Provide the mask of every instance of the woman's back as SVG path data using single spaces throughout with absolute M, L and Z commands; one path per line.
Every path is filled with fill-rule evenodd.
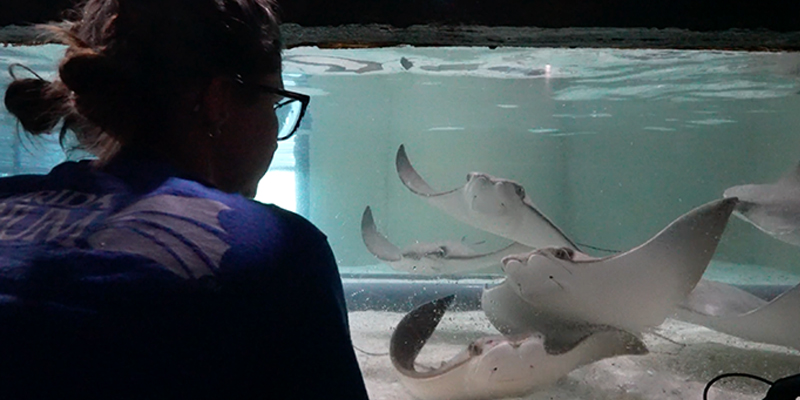
M 280 29 L 272 0 L 86 0 L 70 24 L 48 27 L 68 47 L 52 82 L 30 71 L 25 79 L 11 71 L 14 80 L 6 90 L 5 105 L 29 134 L 69 133 L 98 159 L 60 164 L 47 175 L 0 178 L 0 399 L 190 399 L 194 398 L 365 399 L 367 395 L 351 343 L 342 286 L 333 254 L 324 235 L 301 216 L 251 200 L 280 142 L 295 134 L 311 98 L 285 89 L 282 81 Z
M 0 398 L 63 398 L 79 395 L 84 398 L 331 398 L 353 399 L 367 398 L 351 346 L 339 276 L 325 236 L 304 219 L 289 212 L 216 190 L 183 176 L 167 164 L 137 155 L 122 154 L 100 171 L 87 162 L 61 164 L 47 175 L 0 178 Z

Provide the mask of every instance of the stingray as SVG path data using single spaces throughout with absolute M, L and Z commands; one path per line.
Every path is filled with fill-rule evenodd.
M 563 317 L 563 316 L 537 307 L 523 300 L 513 289 L 509 280 L 504 280 L 500 284 L 484 288 L 481 298 L 481 307 L 487 318 L 496 329 L 505 335 L 520 335 L 530 332 L 538 332 L 545 336 L 552 345 L 566 346 L 577 342 L 591 332 L 607 329 L 606 325 L 593 324 Z M 630 332 L 638 336 L 640 332 Z
M 682 320 L 711 328 L 717 331 L 752 341 L 790 347 L 800 351 L 800 285 L 795 286 L 772 300 L 767 301 L 740 289 L 718 282 L 706 281 L 709 286 L 700 291 L 694 291 L 705 294 L 701 297 L 693 292 L 687 306 L 679 307 L 675 316 Z
M 721 332 L 759 342 L 782 345 L 798 348 L 800 340 L 794 340 L 794 330 L 785 331 L 781 334 L 783 339 L 776 340 L 762 332 L 744 326 L 748 321 L 743 319 L 737 320 L 731 317 L 737 317 L 767 305 L 768 301 L 737 287 L 721 282 L 701 279 L 686 299 L 673 310 L 670 316 L 683 321 L 705 326 Z M 514 290 L 507 279 L 498 284 L 484 289 L 481 298 L 481 306 L 486 316 L 495 328 L 505 335 L 516 335 L 534 330 L 540 332 L 555 342 L 570 343 L 585 334 L 598 329 L 598 325 L 563 318 L 563 316 L 540 309 L 522 299 Z M 766 311 L 778 319 L 789 318 L 800 318 L 800 315 L 793 316 L 795 312 L 784 314 L 774 309 Z M 779 327 L 780 323 L 767 325 Z M 754 335 L 748 331 L 760 332 Z M 719 323 L 726 319 L 731 322 Z M 630 332 L 638 335 L 642 332 Z
M 800 304 L 800 289 L 796 288 L 779 299 L 770 302 L 742 289 L 722 282 L 700 279 L 688 296 L 671 311 L 670 316 L 679 320 L 704 326 L 726 334 L 757 342 L 791 347 L 800 350 L 800 338 L 796 334 L 800 329 L 800 314 L 800 309 L 795 305 Z M 598 329 L 598 325 L 572 319 L 565 319 L 563 315 L 545 310 L 523 300 L 513 289 L 507 280 L 499 284 L 484 289 L 481 298 L 481 306 L 486 316 L 496 329 L 506 335 L 519 335 L 533 330 L 540 332 L 554 342 L 570 343 L 589 332 Z M 762 329 L 766 325 L 770 329 Z
M 792 170 L 775 183 L 769 184 L 751 184 L 731 187 L 724 191 L 724 197 L 737 197 L 740 201 L 735 211 L 735 215 L 745 220 L 764 232 L 782 241 L 800 247 L 800 164 Z
M 460 242 L 450 241 L 445 242 L 417 243 L 402 249 L 394 245 L 382 234 L 377 229 L 369 205 L 362 214 L 361 230 L 362 238 L 367 248 L 374 256 L 390 265 L 393 269 L 413 273 L 439 275 L 492 270 L 501 271 L 501 260 L 508 255 L 531 251 L 530 247 L 517 243 L 513 243 L 497 251 L 486 253 L 477 253 L 467 246 Z
M 520 184 L 514 181 L 494 177 L 485 173 L 473 172 L 468 174 L 466 184 L 459 188 L 444 192 L 437 192 L 413 168 L 407 156 L 403 145 L 400 145 L 396 157 L 396 168 L 401 181 L 414 193 L 425 198 L 429 203 L 455 218 L 472 226 L 534 248 L 554 246 L 577 249 L 576 245 L 554 224 L 543 214 L 539 212 Z
M 502 261 L 510 288 L 534 308 L 567 320 L 591 324 L 608 325 L 633 332 L 640 332 L 660 325 L 695 287 L 709 264 L 737 200 L 730 198 L 717 200 L 698 207 L 681 216 L 645 243 L 626 252 L 602 258 L 595 258 L 566 247 L 546 247 L 524 254 L 508 256 Z
M 462 351 L 438 367 L 427 371 L 420 371 L 415 368 L 416 358 L 434 331 L 454 296 L 448 296 L 424 304 L 413 310 L 402 319 L 394 331 L 390 343 L 390 356 L 393 364 L 399 373 L 400 380 L 415 397 L 425 400 L 475 400 L 525 396 L 540 387 L 554 382 L 576 368 L 605 358 L 622 355 L 638 355 L 648 353 L 645 345 L 635 336 L 627 332 L 611 328 L 590 332 L 568 346 L 554 345 L 538 332 L 511 337 L 502 335 L 482 337 L 472 342 Z
M 690 322 L 697 319 L 689 315 L 726 316 L 743 314 L 766 305 L 768 301 L 738 287 L 721 282 L 702 279 L 682 304 L 677 307 L 676 318 Z

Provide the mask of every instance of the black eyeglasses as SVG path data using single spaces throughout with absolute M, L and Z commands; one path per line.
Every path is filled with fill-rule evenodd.
M 299 127 L 301 121 L 306 112 L 310 100 L 310 96 L 303 94 L 289 91 L 261 84 L 252 84 L 252 86 L 264 93 L 280 96 L 280 98 L 275 102 L 273 107 L 278 120 L 278 133 L 277 140 L 281 141 L 288 139 L 293 136 Z M 237 77 L 237 82 L 243 85 L 247 85 L 244 81 Z

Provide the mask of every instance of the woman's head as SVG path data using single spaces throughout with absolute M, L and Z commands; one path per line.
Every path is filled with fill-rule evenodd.
M 135 147 L 170 146 L 193 138 L 178 133 L 189 129 L 184 125 L 206 119 L 208 88 L 213 81 L 242 79 L 246 82 L 279 78 L 281 67 L 281 44 L 277 18 L 272 0 L 87 0 L 68 28 L 53 28 L 68 47 L 59 67 L 59 78 L 54 82 L 31 79 L 16 80 L 10 85 L 6 95 L 6 107 L 19 118 L 24 128 L 34 134 L 49 132 L 60 121 L 76 133 L 80 142 L 90 148 L 100 143 L 106 148 L 93 149 L 103 158 L 116 145 Z M 224 89 L 222 93 L 235 97 L 242 103 L 261 101 L 243 85 L 228 85 L 242 90 Z M 221 121 L 205 121 L 211 137 Z

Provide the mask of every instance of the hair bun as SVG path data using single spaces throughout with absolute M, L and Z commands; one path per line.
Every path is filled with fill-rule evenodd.
M 88 50 L 81 53 L 68 56 L 62 63 L 59 69 L 59 75 L 61 80 L 71 91 L 75 92 L 77 96 L 91 94 L 98 91 L 106 92 L 113 89 L 113 87 L 119 85 L 120 81 L 118 78 L 119 74 L 112 65 L 108 58 L 97 53 Z
M 8 111 L 15 115 L 25 130 L 33 134 L 49 133 L 66 113 L 67 94 L 61 87 L 61 90 L 50 82 L 42 79 L 27 78 L 12 81 L 8 87 L 5 96 L 5 105 Z

